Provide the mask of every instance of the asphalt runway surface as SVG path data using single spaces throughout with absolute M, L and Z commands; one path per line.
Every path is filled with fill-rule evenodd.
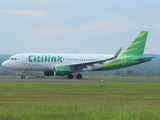
M 0 82 L 160 82 L 160 78 L 155 78 L 149 77 L 145 78 L 141 77 L 143 78 L 115 78 L 99 79 L 80 79 L 82 80 L 76 79 L 66 79 L 68 78 L 64 79 L 66 78 L 62 79 L 0 79 Z

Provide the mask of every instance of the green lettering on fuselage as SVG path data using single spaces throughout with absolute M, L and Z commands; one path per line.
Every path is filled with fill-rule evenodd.
M 58 58 L 57 62 L 62 62 L 62 57 L 58 56 Z
M 34 62 L 36 62 L 36 55 L 34 55 Z
M 42 55 L 42 59 L 41 62 L 45 61 L 44 60 L 44 55 Z
M 41 62 L 41 57 L 39 56 L 37 56 L 37 62 Z
M 28 58 L 29 63 L 30 62 L 33 62 L 33 55 L 30 55 Z
M 52 57 L 51 60 L 51 62 L 56 62 L 57 58 L 56 60 L 56 57 Z
M 50 62 L 50 55 L 48 55 L 48 62 Z
M 48 58 L 46 54 L 45 56 L 45 61 L 46 63 Z
M 62 57 L 58 55 L 58 56 L 44 55 L 29 55 L 28 57 L 28 61 L 31 62 L 62 62 Z

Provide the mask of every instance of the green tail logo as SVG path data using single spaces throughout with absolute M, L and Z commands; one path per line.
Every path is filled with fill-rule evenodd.
M 147 57 L 143 56 L 145 46 L 148 33 L 148 31 L 143 31 L 141 32 L 140 32 L 138 36 L 136 38 L 126 50 L 118 57 L 113 61 L 108 64 L 107 64 L 99 69 L 97 70 L 110 70 L 122 68 L 134 65 L 143 63 L 149 61 L 153 58 L 155 57 Z
M 125 56 L 132 55 L 142 56 L 144 51 L 146 41 L 148 33 L 147 31 L 144 31 L 140 32 L 140 33 L 132 43 L 126 50 L 124 53 L 123 52 L 121 56 Z

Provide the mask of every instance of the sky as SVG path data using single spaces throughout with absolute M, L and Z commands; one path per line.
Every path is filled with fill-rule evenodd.
M 123 47 L 122 53 L 128 47 L 141 31 L 149 31 L 148 37 L 144 54 L 160 54 L 160 0 L 116 0 L 0 0 L 0 54 L 6 54 L 29 53 L 74 53 L 99 54 L 114 54 L 118 51 L 120 47 Z

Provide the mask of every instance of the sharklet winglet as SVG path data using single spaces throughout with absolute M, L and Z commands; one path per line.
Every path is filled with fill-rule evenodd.
M 121 47 L 114 56 L 114 58 L 117 58 L 119 55 L 122 49 L 122 47 Z

